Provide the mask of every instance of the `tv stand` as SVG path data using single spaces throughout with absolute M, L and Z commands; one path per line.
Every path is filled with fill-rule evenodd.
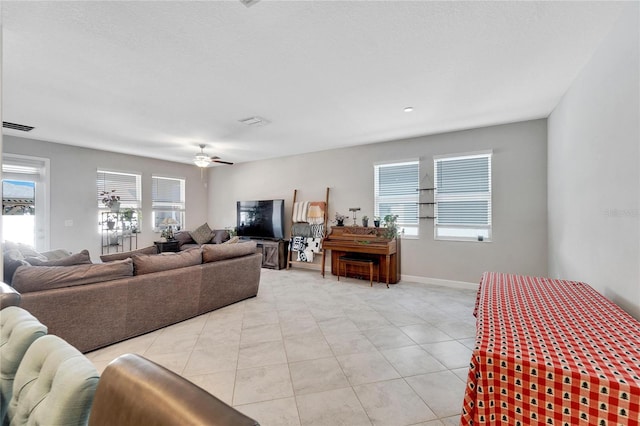
M 288 244 L 288 240 L 273 240 L 250 238 L 251 240 L 256 242 L 258 250 L 263 254 L 262 263 L 262 267 L 270 269 L 277 269 L 277 270 L 286 268 L 287 262 Z

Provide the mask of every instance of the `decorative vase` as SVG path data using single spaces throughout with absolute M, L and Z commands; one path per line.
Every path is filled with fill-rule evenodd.
M 110 211 L 113 212 L 119 212 L 120 208 L 120 202 L 118 201 L 113 201 L 110 206 Z
M 362 226 L 364 227 L 368 227 L 368 218 L 367 220 L 363 219 L 362 220 Z
M 107 227 L 109 230 L 113 230 L 115 225 L 115 222 L 113 221 L 107 221 Z
M 380 225 L 380 221 L 378 220 L 374 220 L 374 222 L 373 222 L 375 227 L 378 228 Z
M 342 227 L 340 226 L 344 226 L 344 220 L 337 220 L 337 226 Z

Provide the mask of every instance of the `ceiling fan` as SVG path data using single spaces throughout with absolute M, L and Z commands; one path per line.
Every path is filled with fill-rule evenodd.
M 209 156 L 204 153 L 205 144 L 201 144 L 199 145 L 201 152 L 196 154 L 193 161 L 197 166 L 202 168 L 207 167 L 212 163 L 219 163 L 228 165 L 232 165 L 235 163 L 221 160 L 219 156 Z

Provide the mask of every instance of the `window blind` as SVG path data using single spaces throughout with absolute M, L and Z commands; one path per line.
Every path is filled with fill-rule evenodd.
M 101 192 L 110 192 L 116 190 L 113 194 L 120 197 L 120 203 L 121 207 L 125 207 L 137 209 L 141 208 L 141 175 L 117 172 L 104 171 L 98 170 L 96 182 L 98 203 L 100 207 L 104 207 L 101 201 L 102 197 L 100 195 Z
M 8 157 L 3 158 L 2 168 L 3 178 L 17 178 L 29 180 L 37 180 L 45 173 L 45 166 L 43 161 L 33 159 L 10 157 Z M 29 175 L 33 177 L 27 177 L 24 175 Z
M 153 208 L 163 208 L 184 209 L 184 191 L 185 183 L 184 179 L 169 178 L 156 176 L 152 176 L 152 204 Z
M 154 230 L 158 232 L 161 230 L 171 227 L 175 229 L 180 229 L 184 227 L 185 217 L 185 180 L 183 179 L 158 176 L 152 176 L 152 218 Z
M 407 162 L 374 165 L 375 172 L 374 183 L 374 214 L 382 219 L 387 215 L 398 215 L 397 225 L 404 229 L 406 235 L 418 235 L 418 202 L 419 194 L 417 190 L 419 186 L 419 161 L 411 161 Z
M 477 155 L 442 157 L 434 159 L 435 176 L 436 228 L 436 236 L 475 239 L 479 237 L 489 238 L 491 225 L 491 154 L 479 154 Z

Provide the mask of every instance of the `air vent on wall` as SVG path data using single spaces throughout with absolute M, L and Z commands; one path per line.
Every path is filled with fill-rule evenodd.
M 258 116 L 253 116 L 255 117 L 251 117 L 239 120 L 242 123 L 249 126 L 263 126 L 270 123 L 269 121 L 263 118 Z
M 25 125 L 19 124 L 3 121 L 3 127 L 15 130 L 23 131 L 28 132 L 34 129 L 34 127 Z

